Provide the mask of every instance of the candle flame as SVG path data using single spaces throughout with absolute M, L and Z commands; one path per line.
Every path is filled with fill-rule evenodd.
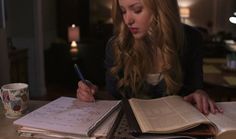
M 76 46 L 77 48 L 77 44 L 76 41 L 72 41 L 71 43 L 71 47 L 75 48 Z

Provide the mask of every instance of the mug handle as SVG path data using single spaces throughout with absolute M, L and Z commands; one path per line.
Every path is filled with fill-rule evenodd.
M 3 90 L 4 89 L 0 88 L 0 98 L 2 101 L 3 103 Z
M 0 99 L 3 100 L 2 97 L 2 88 L 0 88 Z

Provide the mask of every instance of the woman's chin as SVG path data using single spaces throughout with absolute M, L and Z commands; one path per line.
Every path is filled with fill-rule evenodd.
M 142 34 L 136 33 L 138 34 L 133 34 L 134 39 L 140 39 L 144 38 L 144 36 L 146 35 Z

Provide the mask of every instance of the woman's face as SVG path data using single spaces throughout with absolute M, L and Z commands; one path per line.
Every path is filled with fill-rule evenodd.
M 129 29 L 135 39 L 140 39 L 144 37 L 147 34 L 151 21 L 152 14 L 151 13 L 143 3 L 141 0 L 117 0 L 119 1 L 119 5 L 122 13 L 123 19 L 125 23 Z

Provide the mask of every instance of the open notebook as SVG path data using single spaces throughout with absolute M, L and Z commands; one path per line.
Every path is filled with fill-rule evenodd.
M 96 132 L 96 136 L 98 136 L 105 132 L 108 133 L 105 129 L 110 128 L 107 123 L 114 123 L 119 112 L 118 106 L 119 108 L 120 101 L 109 101 L 103 100 L 92 103 L 83 102 L 79 101 L 74 98 L 66 97 L 61 97 L 26 115 L 18 120 L 14 121 L 14 125 L 16 125 L 19 133 L 24 133 L 24 135 L 33 135 L 26 132 L 27 131 L 32 131 L 31 133 L 37 134 L 38 136 L 48 134 L 54 135 L 55 137 L 64 136 L 72 138 L 76 138 L 94 136 Z M 104 127 L 103 129 L 99 128 L 100 125 Z

